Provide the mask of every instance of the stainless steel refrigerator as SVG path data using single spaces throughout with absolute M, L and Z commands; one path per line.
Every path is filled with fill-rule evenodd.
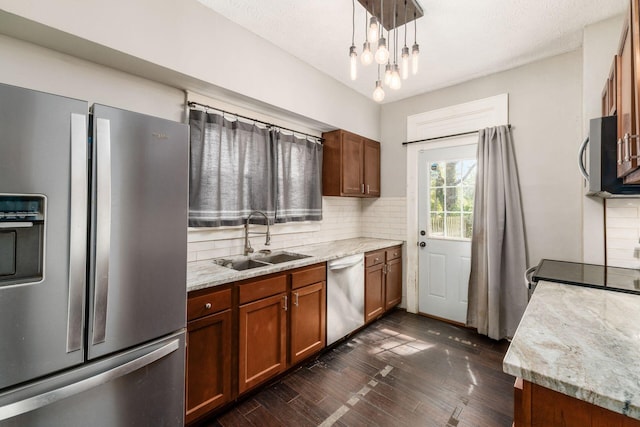
M 186 305 L 186 251 L 188 172 L 188 127 L 183 124 L 96 104 L 90 111 L 87 102 L 0 84 L 0 426 L 183 426 Z

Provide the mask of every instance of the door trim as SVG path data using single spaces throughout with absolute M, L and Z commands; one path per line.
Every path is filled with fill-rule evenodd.
M 508 93 L 413 115 L 407 117 L 407 140 L 415 140 L 448 135 L 477 130 L 486 127 L 502 125 L 509 122 L 508 113 Z M 407 264 L 406 280 L 407 298 L 407 312 L 418 313 L 418 290 L 419 286 L 418 267 L 418 240 L 419 236 L 418 223 L 418 151 L 429 149 L 456 146 L 456 142 L 445 139 L 411 144 L 406 146 L 407 184 L 406 198 L 407 202 L 407 233 L 406 238 Z

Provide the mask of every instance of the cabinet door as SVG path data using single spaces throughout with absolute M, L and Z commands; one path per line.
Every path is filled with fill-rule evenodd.
M 186 393 L 186 422 L 188 423 L 231 400 L 231 309 L 198 319 L 187 323 L 187 332 Z
M 619 86 L 620 91 L 617 95 L 618 109 L 617 107 L 618 123 L 618 160 L 617 173 L 618 177 L 624 177 L 638 167 L 637 159 L 633 158 L 637 153 L 635 140 L 632 139 L 625 142 L 624 135 L 635 135 L 636 120 L 635 115 L 634 83 L 633 72 L 632 32 L 629 24 L 623 34 L 622 42 L 620 52 L 620 66 L 618 70 Z
M 385 263 L 382 263 L 371 267 L 365 268 L 365 323 L 372 321 L 384 311 L 385 302 L 384 277 L 383 268 Z
M 286 339 L 287 333 L 286 322 L 287 298 L 286 294 L 279 294 L 243 305 L 239 307 L 239 353 L 238 357 L 239 379 L 239 392 L 242 393 L 281 372 L 286 368 Z
M 295 364 L 313 354 L 325 347 L 326 333 L 326 287 L 325 282 L 317 283 L 293 290 L 291 294 L 291 364 Z
M 625 88 L 621 88 L 621 92 L 628 89 L 630 91 L 621 95 L 632 99 L 634 109 L 632 111 L 632 119 L 630 135 L 637 135 L 640 130 L 640 49 L 640 26 L 639 7 L 638 0 L 631 0 L 630 28 L 629 32 L 631 35 L 626 36 L 631 38 L 631 67 L 633 75 L 631 84 Z M 636 184 L 640 183 L 640 160 L 636 158 L 630 159 L 629 173 L 624 176 L 624 184 Z M 640 139 L 636 137 L 629 140 L 630 149 L 629 150 L 631 156 L 640 155 Z
M 380 145 L 378 142 L 371 140 L 364 140 L 364 173 L 365 195 L 368 197 L 380 197 Z
M 342 140 L 342 193 L 349 195 L 363 195 L 363 140 L 360 136 L 343 131 Z
M 385 282 L 385 291 L 386 295 L 385 300 L 385 310 L 389 310 L 400 303 L 402 298 L 402 258 L 398 258 L 388 262 L 386 266 Z

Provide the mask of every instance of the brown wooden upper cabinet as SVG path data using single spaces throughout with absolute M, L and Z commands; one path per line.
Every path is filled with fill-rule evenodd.
M 615 95 L 616 113 L 618 122 L 617 161 L 617 174 L 619 178 L 623 178 L 624 183 L 640 183 L 640 162 L 638 158 L 640 154 L 640 139 L 637 134 L 640 129 L 640 45 L 639 0 L 630 0 L 630 5 L 627 17 L 624 24 L 619 46 L 618 54 L 613 73 L 615 76 L 616 84 L 609 83 L 608 95 L 603 94 L 603 113 L 612 114 L 612 106 L 606 111 L 605 102 L 610 105 Z
M 324 133 L 323 158 L 323 195 L 328 196 L 375 197 L 380 197 L 380 143 L 344 130 L 337 130 L 330 132 Z

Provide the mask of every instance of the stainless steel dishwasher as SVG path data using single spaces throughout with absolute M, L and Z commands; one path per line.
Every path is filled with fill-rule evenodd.
M 364 254 L 358 254 L 333 260 L 328 263 L 327 284 L 327 345 L 331 344 L 360 327 L 364 325 Z

